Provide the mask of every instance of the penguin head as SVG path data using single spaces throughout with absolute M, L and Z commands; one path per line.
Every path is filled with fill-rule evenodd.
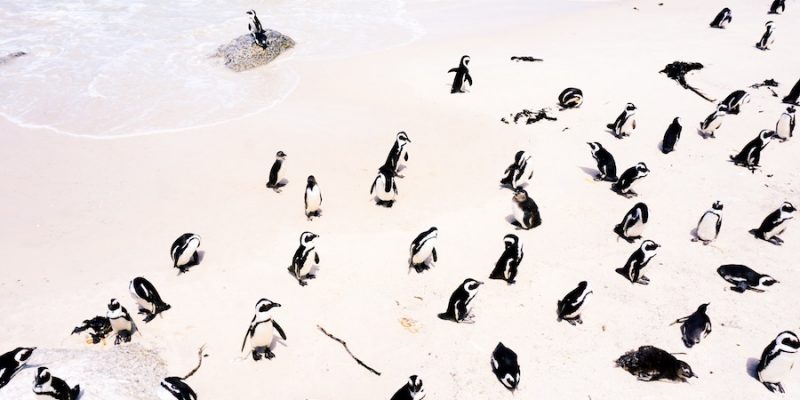
M 434 238 L 438 238 L 438 228 L 434 226 L 434 227 L 429 228 L 426 232 L 427 232 L 427 236 L 433 237 Z
M 519 240 L 518 236 L 517 236 L 513 234 L 507 234 L 504 238 L 504 243 L 506 248 L 509 248 L 513 246 L 518 246 Z
M 513 199 L 517 202 L 521 203 L 527 200 L 529 196 L 528 195 L 527 191 L 521 188 L 517 188 L 514 192 Z
M 36 375 L 34 379 L 34 385 L 36 386 L 40 386 L 45 384 L 51 379 L 51 375 L 47 367 L 38 367 Z
M 712 209 L 719 211 L 723 210 L 723 204 L 719 201 L 715 201 L 712 206 Z
M 706 313 L 707 309 L 710 304 L 711 303 L 707 303 L 700 305 L 697 310 L 699 312 Z
M 675 117 L 672 123 L 674 125 L 681 126 L 681 121 L 680 117 Z
M 300 237 L 300 241 L 301 245 L 306 245 L 306 246 L 313 242 L 317 238 L 320 236 L 310 232 L 303 232 Z
M 265 298 L 261 298 L 257 303 L 255 309 L 257 314 L 258 313 L 264 313 L 268 312 L 272 309 L 277 307 L 281 307 L 281 304 L 272 302 L 272 301 Z
M 582 281 L 578 284 L 578 288 L 582 291 L 585 291 L 589 286 L 587 281 Z
M 788 214 L 792 214 L 792 213 L 796 212 L 796 208 L 789 202 L 784 202 L 780 208 L 781 212 Z
M 121 307 L 119 302 L 114 298 L 112 298 L 107 306 L 109 311 L 114 311 L 120 308 Z
M 774 30 L 774 21 L 769 21 L 765 23 L 765 27 L 766 27 L 768 31 Z
M 630 111 L 629 112 L 633 111 L 637 109 L 635 105 L 634 104 L 629 102 L 626 106 L 626 111 Z
M 776 132 L 772 130 L 767 129 L 763 129 L 759 134 L 759 138 L 763 141 L 765 141 L 771 139 L 775 136 Z
M 759 285 L 770 286 L 774 285 L 775 284 L 780 282 L 768 275 L 761 275 L 759 278 Z
M 307 184 L 310 186 L 316 185 L 316 183 L 317 183 L 315 178 L 313 175 L 309 175 L 307 179 Z
M 660 245 L 651 240 L 646 240 L 641 244 L 640 249 L 646 253 L 650 252 L 654 252 L 657 248 L 661 247 Z
M 524 150 L 521 150 L 515 153 L 514 161 L 515 159 L 515 164 L 519 165 L 526 157 L 529 158 Z
M 790 331 L 785 331 L 780 333 L 775 340 L 776 343 L 780 345 L 782 351 L 793 353 L 800 351 L 800 340 L 797 335 Z
M 416 395 L 424 392 L 422 379 L 415 375 L 411 375 L 408 380 L 407 385 L 408 390 L 412 395 L 412 399 Z
M 690 366 L 686 362 L 678 360 L 678 377 L 685 381 L 690 378 L 699 378 L 692 370 Z
M 35 348 L 17 347 L 13 352 L 14 356 L 14 360 L 18 362 L 20 365 L 24 365 L 31 357 Z
M 724 103 L 720 103 L 717 107 L 717 112 L 723 113 L 727 113 L 729 111 L 729 107 L 725 104 Z
M 462 283 L 462 287 L 469 293 L 471 294 L 477 292 L 478 287 L 484 283 L 476 280 L 469 278 Z
M 175 397 L 180 398 L 181 393 L 180 389 L 176 386 L 176 381 L 181 379 L 178 377 L 167 377 L 160 382 L 160 386 L 162 387 Z
M 796 110 L 794 106 L 790 106 L 785 110 L 790 114 L 794 114 Z
M 397 134 L 396 139 L 396 141 L 400 143 L 411 143 L 411 141 L 406 132 L 402 131 L 401 131 Z
M 642 176 L 643 176 L 647 175 L 650 171 L 644 162 L 638 162 L 635 167 L 637 172 L 637 175 Z
M 466 55 L 463 55 L 461 59 L 460 64 L 465 67 L 468 66 L 468 65 L 470 61 L 470 56 Z
M 598 142 L 587 142 L 587 143 L 590 147 L 593 154 L 601 149 L 602 149 L 602 145 Z
M 284 161 L 286 158 L 286 154 L 282 151 L 278 151 L 276 154 L 276 158 L 282 161 Z
M 251 9 L 252 10 L 247 11 L 246 14 L 252 17 L 255 17 L 256 16 L 256 12 L 255 11 Z

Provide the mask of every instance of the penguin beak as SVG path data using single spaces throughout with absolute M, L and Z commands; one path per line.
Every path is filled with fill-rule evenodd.
M 476 281 L 478 285 L 483 285 L 484 283 L 485 282 L 477 281 Z
M 277 303 L 273 303 L 273 306 L 276 307 L 282 307 L 281 304 Z

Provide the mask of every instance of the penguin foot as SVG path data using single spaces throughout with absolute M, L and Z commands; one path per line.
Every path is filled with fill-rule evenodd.
M 577 324 L 576 320 L 570 319 L 565 319 L 570 325 L 574 326 L 578 325 Z
M 784 242 L 782 239 L 776 236 L 774 236 L 768 240 L 771 243 L 779 246 L 783 244 Z
M 298 279 L 298 284 L 299 282 L 300 286 L 307 286 L 308 283 L 301 279 Z
M 157 314 L 153 313 L 145 313 L 146 315 L 144 319 L 142 320 L 146 323 L 148 323 L 150 322 L 155 318 Z
M 308 273 L 310 274 L 306 274 L 305 279 L 314 279 L 316 278 L 315 274 Z
M 255 350 L 252 351 L 252 356 L 254 360 L 254 361 L 258 361 L 262 359 L 261 355 Z
M 508 285 L 512 285 L 516 283 L 516 281 L 512 279 L 508 280 L 507 281 Z
M 731 290 L 736 292 L 739 293 L 744 293 L 747 289 L 746 283 L 745 285 L 739 286 L 734 286 L 730 288 Z
M 268 347 L 265 351 L 265 357 L 270 360 L 274 358 L 275 356 L 275 355 Z

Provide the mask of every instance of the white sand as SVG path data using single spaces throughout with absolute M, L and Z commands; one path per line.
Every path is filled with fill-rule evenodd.
M 103 140 L 68 137 L 0 122 L 0 157 L 3 173 L 3 276 L 0 281 L 3 351 L 23 344 L 51 348 L 86 347 L 70 330 L 82 320 L 104 312 L 108 298 L 117 297 L 133 312 L 126 285 L 134 276 L 146 276 L 173 308 L 149 324 L 139 323 L 142 333 L 133 340 L 159 351 L 172 375 L 182 375 L 194 365 L 197 347 L 205 343 L 210 357 L 189 383 L 203 399 L 388 399 L 413 373 L 422 376 L 429 399 L 512 398 L 492 374 L 488 358 L 499 340 L 517 352 L 523 373 L 517 399 L 647 399 L 768 398 L 767 390 L 748 374 L 748 366 L 780 331 L 800 329 L 797 310 L 800 288 L 794 265 L 800 241 L 796 226 L 787 231 L 782 248 L 755 239 L 748 232 L 785 200 L 797 203 L 796 141 L 770 144 L 762 153 L 762 170 L 753 174 L 726 161 L 763 128 L 773 129 L 784 106 L 765 89 L 751 90 L 752 101 L 739 116 L 728 116 L 715 140 L 702 140 L 694 128 L 715 107 L 657 72 L 674 60 L 702 62 L 706 68 L 688 79 L 715 99 L 771 77 L 780 82 L 783 96 L 798 78 L 798 1 L 788 1 L 786 15 L 766 16 L 770 1 L 731 0 L 724 3 L 668 0 L 660 8 L 655 1 L 626 1 L 541 24 L 458 35 L 431 34 L 411 44 L 361 56 L 317 61 L 288 60 L 301 79 L 296 91 L 272 110 L 224 125 L 160 135 Z M 690 384 L 642 383 L 612 364 L 620 354 L 647 343 L 678 353 L 701 377 Z M 612 229 L 636 201 L 647 202 L 652 216 L 644 235 L 663 246 L 648 268 L 649 286 L 632 285 L 614 272 L 638 246 L 618 240 Z M 516 231 L 509 223 L 511 192 L 497 187 L 503 171 L 520 148 L 532 153 L 536 173 L 528 189 L 542 210 L 543 225 L 531 231 Z M 289 337 L 275 348 L 276 359 L 256 363 L 238 349 L 257 300 L 263 296 L 283 304 L 275 316 Z M 392 209 L 377 208 L 366 193 L 398 130 L 411 136 L 409 167 L 398 184 L 400 199 Z M 587 141 L 601 141 L 615 156 L 619 171 L 644 160 L 653 172 L 637 185 L 638 199 L 624 199 L 590 178 L 595 172 Z M 560 91 L 572 85 L 584 90 L 583 108 L 557 113 L 558 121 L 506 127 L 499 118 L 522 109 L 553 106 Z M 286 271 L 301 232 L 319 233 L 318 250 L 322 260 L 318 278 L 302 288 Z M 453 289 L 467 276 L 486 281 L 473 302 L 476 324 L 461 325 L 437 319 Z M 765 293 L 733 293 L 715 271 L 726 263 L 742 263 L 782 281 Z M 527 250 L 515 286 L 486 279 L 503 248 L 502 237 L 515 231 Z M 408 245 L 415 235 L 431 226 L 439 227 L 439 263 L 422 275 L 407 272 Z M 683 348 L 678 327 L 668 325 L 708 301 L 714 332 L 693 350 Z M 170 266 L 169 244 L 184 231 L 202 235 L 203 263 L 182 277 Z M 581 327 L 556 322 L 556 302 L 583 279 L 595 287 Z M 698 218 L 717 199 L 726 204 L 720 239 L 708 247 L 689 241 Z M 630 100 L 638 106 L 639 127 L 632 137 L 619 141 L 604 130 Z M 315 174 L 324 195 L 323 217 L 308 223 L 303 214 L 302 195 L 307 174 Z M 469 53 L 475 86 L 465 95 L 450 95 L 448 70 Z M 286 151 L 288 185 L 280 195 L 264 187 L 276 150 Z M 657 145 L 675 115 L 683 117 L 684 129 L 676 152 L 663 156 Z M 317 324 L 349 342 L 352 351 L 383 374 L 379 378 L 357 365 L 340 346 L 317 331 Z M 774 50 L 762 52 L 753 47 L 768 19 L 777 21 Z M 734 11 L 734 22 L 724 31 L 707 25 L 725 5 Z M 800 374 L 794 373 L 785 383 L 789 398 L 800 393 Z M 507 59 L 514 54 L 545 58 L 545 63 L 514 63 Z M 401 327 L 401 318 L 416 320 L 415 333 Z M 86 400 L 92 399 L 92 381 L 82 380 Z M 30 381 L 34 370 L 26 370 L 15 378 Z

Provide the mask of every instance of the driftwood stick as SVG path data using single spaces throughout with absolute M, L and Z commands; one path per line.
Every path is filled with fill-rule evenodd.
M 197 366 L 186 375 L 183 379 L 187 379 L 197 372 L 201 366 L 203 358 L 207 355 L 203 354 L 205 345 L 202 345 L 198 351 L 198 355 L 199 359 Z
M 343 345 L 343 346 L 347 352 L 357 363 L 365 368 L 371 372 L 379 376 L 381 375 L 381 373 L 367 365 L 357 357 L 350 351 L 346 342 L 331 334 L 327 332 L 324 328 L 317 324 L 318 329 L 327 336 Z

